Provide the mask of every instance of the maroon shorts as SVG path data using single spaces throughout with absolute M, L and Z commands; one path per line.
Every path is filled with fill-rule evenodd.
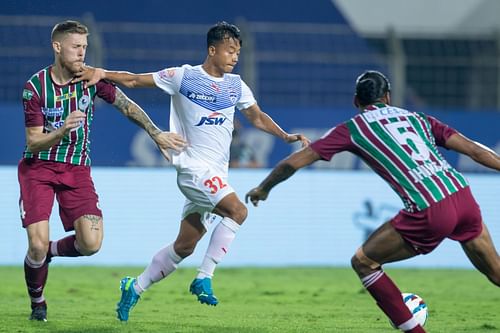
M 65 231 L 74 230 L 74 221 L 84 215 L 93 215 L 102 217 L 102 213 L 99 207 L 98 199 L 90 173 L 90 167 L 36 159 L 21 159 L 18 166 L 18 178 L 20 186 L 20 198 L 19 202 L 22 222 L 23 227 L 45 220 L 49 220 L 53 205 L 55 196 L 59 204 L 59 212 Z
M 391 223 L 404 239 L 412 245 L 418 253 L 423 254 L 429 253 L 433 250 L 446 238 L 461 242 L 465 242 L 476 238 L 482 231 L 482 218 L 480 209 L 473 196 L 468 186 L 422 211 L 412 213 L 402 210 L 392 219 Z

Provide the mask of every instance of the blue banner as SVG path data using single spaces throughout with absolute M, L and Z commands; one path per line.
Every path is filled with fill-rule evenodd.
M 91 152 L 92 164 L 96 166 L 163 166 L 167 164 L 148 135 L 111 106 L 102 103 L 97 105 L 91 135 Z M 271 167 L 295 150 L 299 148 L 297 144 L 290 145 L 270 135 L 251 127 L 241 114 L 237 112 L 237 133 L 233 147 L 233 159 L 239 159 L 239 167 Z M 267 109 L 263 107 L 264 111 L 270 115 L 282 128 L 289 132 L 300 132 L 305 134 L 311 139 L 317 139 L 329 129 L 353 116 L 356 112 L 355 108 L 335 109 L 281 109 L 277 108 Z M 455 128 L 468 137 L 484 144 L 500 153 L 500 137 L 498 133 L 500 118 L 500 112 L 464 112 L 459 110 L 443 112 L 431 110 L 427 113 Z M 25 142 L 24 118 L 21 104 L 1 104 L 0 121 L 4 124 L 0 142 L 0 165 L 15 165 L 21 157 Z M 358 158 L 349 153 L 340 153 L 330 162 L 316 162 L 313 168 L 362 169 L 367 168 Z M 443 153 L 450 163 L 461 171 L 472 172 L 488 171 L 467 157 L 442 149 Z M 168 98 L 165 97 L 164 106 L 143 107 L 157 125 L 163 129 L 168 129 L 169 112 L 168 107 Z

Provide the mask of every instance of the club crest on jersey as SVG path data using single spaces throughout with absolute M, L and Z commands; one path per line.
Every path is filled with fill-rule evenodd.
M 238 95 L 236 91 L 232 89 L 229 89 L 228 93 L 230 101 L 231 101 L 233 105 L 234 104 L 237 102 L 238 96 Z
M 78 104 L 78 109 L 81 111 L 86 111 L 90 103 L 90 97 L 86 95 L 84 95 L 79 99 Z
M 194 126 L 211 125 L 223 125 L 224 121 L 227 119 L 222 113 L 216 112 L 214 112 L 210 114 L 210 115 L 202 117 L 198 123 Z
M 189 99 L 199 101 L 203 101 L 213 103 L 215 103 L 217 100 L 216 96 L 207 94 L 191 92 L 192 91 L 188 91 L 187 96 Z

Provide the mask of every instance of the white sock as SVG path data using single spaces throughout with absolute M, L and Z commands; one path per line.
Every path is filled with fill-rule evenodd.
M 231 243 L 234 239 L 240 225 L 228 217 L 224 217 L 214 230 L 211 237 L 206 254 L 201 265 L 198 269 L 198 273 L 197 278 L 203 279 L 207 277 L 211 278 L 212 277 L 216 266 L 223 258 L 227 252 Z
M 177 266 L 183 259 L 174 251 L 173 242 L 156 253 L 153 257 L 151 262 L 143 272 L 137 278 L 137 282 L 134 286 L 135 291 L 140 294 L 150 287 L 154 283 L 158 282 L 176 270 Z
M 419 325 L 414 316 L 407 321 L 398 326 L 399 329 L 403 331 L 407 331 L 412 329 Z
M 29 254 L 26 254 L 25 259 L 25 263 L 30 267 L 35 269 L 38 268 L 42 267 L 46 260 L 46 257 L 44 257 L 41 261 L 37 261 L 29 256 Z

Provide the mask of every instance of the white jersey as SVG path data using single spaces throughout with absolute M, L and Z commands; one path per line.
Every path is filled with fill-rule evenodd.
M 223 77 L 219 78 L 211 76 L 203 70 L 201 65 L 196 66 L 184 65 L 180 67 L 171 67 L 152 74 L 155 84 L 171 96 L 170 119 L 170 131 L 177 133 L 183 137 L 188 143 L 188 147 L 180 153 L 172 152 L 172 163 L 179 169 L 194 168 L 207 165 L 218 169 L 227 170 L 229 161 L 229 152 L 233 129 L 233 122 L 235 107 L 239 109 L 245 109 L 256 103 L 255 99 L 250 89 L 241 79 L 239 75 L 226 73 Z

